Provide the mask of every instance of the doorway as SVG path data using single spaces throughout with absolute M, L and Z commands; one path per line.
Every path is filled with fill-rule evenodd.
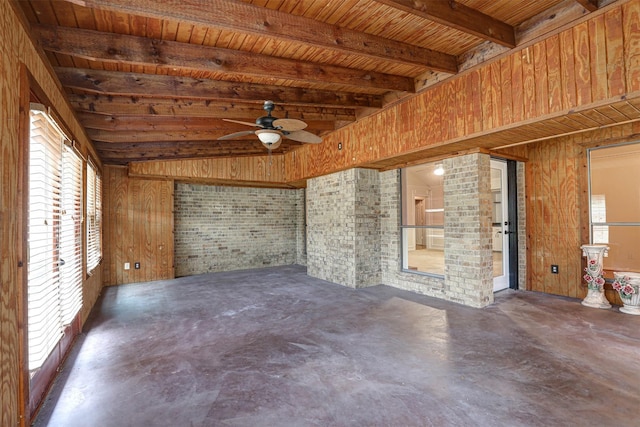
M 491 159 L 491 167 L 492 229 L 493 282 L 493 292 L 509 288 L 517 288 L 516 272 L 517 266 L 517 236 L 515 210 L 515 200 L 516 196 L 515 187 L 515 163 L 496 159 Z

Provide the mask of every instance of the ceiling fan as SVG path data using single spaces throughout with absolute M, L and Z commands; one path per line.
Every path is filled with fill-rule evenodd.
M 296 119 L 280 119 L 271 115 L 275 106 L 273 101 L 265 101 L 263 108 L 267 112 L 267 116 L 260 117 L 253 123 L 240 121 L 229 119 L 222 119 L 226 121 L 251 126 L 258 127 L 258 130 L 251 130 L 238 132 L 220 137 L 218 140 L 227 140 L 249 135 L 254 133 L 262 143 L 269 151 L 277 149 L 280 145 L 283 137 L 299 142 L 308 143 L 318 143 L 323 142 L 321 138 L 314 134 L 303 130 L 308 125 L 304 122 Z

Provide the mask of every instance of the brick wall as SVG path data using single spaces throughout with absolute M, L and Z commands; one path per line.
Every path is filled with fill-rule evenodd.
M 374 171 L 361 169 L 353 169 L 309 180 L 307 188 L 307 266 L 309 275 L 355 288 L 379 284 L 380 280 L 379 190 L 378 173 Z
M 176 183 L 175 194 L 175 271 L 177 277 L 202 273 L 304 263 L 304 244 L 300 240 L 304 234 L 300 229 L 304 227 L 304 190 L 297 190 L 229 187 Z

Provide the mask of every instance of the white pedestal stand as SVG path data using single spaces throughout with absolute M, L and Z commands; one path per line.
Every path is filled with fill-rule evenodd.
M 640 315 L 640 273 L 632 272 L 614 272 L 614 278 L 619 279 L 626 277 L 629 285 L 633 287 L 635 292 L 631 296 L 630 298 L 622 298 L 622 294 L 620 293 L 621 299 L 624 305 L 619 310 L 624 313 L 629 314 L 636 315 Z
M 608 253 L 609 247 L 605 245 L 582 245 L 581 248 L 583 255 L 587 257 L 587 263 L 588 267 L 592 263 L 592 271 L 594 276 L 601 277 L 603 269 L 603 258 Z M 611 308 L 611 305 L 608 301 L 605 296 L 603 287 L 598 288 L 590 285 L 588 291 L 587 295 L 581 303 L 585 306 L 596 308 L 605 309 Z

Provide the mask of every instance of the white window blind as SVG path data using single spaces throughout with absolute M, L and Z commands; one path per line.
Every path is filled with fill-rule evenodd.
M 70 147 L 64 146 L 62 154 L 62 206 L 60 246 L 61 266 L 60 270 L 61 274 L 60 284 L 62 319 L 63 325 L 69 325 L 82 306 L 82 170 L 83 164 L 82 160 Z
M 96 170 L 95 166 L 90 161 L 87 166 L 87 235 L 87 271 L 91 271 L 98 266 L 102 255 L 101 244 L 101 220 L 102 216 L 101 201 L 101 179 Z
M 66 137 L 39 104 L 32 104 L 30 119 L 29 180 L 28 247 L 28 335 L 29 369 L 33 371 L 41 366 L 60 340 L 65 324 L 69 323 L 80 308 L 82 296 L 81 217 L 81 160 L 69 149 L 64 146 Z

